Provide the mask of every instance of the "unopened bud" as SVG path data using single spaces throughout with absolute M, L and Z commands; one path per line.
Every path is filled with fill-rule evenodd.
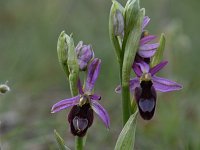
M 87 66 L 89 63 L 94 57 L 94 53 L 92 49 L 91 45 L 83 45 L 83 43 L 81 40 L 76 47 L 75 49 L 77 54 L 78 62 L 80 70 L 82 70 L 83 71 L 87 69 Z
M 68 78 L 69 75 L 69 72 L 67 63 L 68 57 L 68 48 L 66 40 L 67 34 L 66 36 L 65 31 L 62 31 L 58 39 L 57 45 L 57 49 L 58 59 L 61 66 L 64 70 Z
M 117 9 L 114 16 L 114 21 L 113 26 L 114 24 L 114 32 L 115 36 L 119 36 L 123 37 L 124 35 L 124 18 L 122 12 L 118 9 Z

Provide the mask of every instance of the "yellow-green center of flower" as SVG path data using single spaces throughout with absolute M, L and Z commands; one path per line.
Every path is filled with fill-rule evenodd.
M 141 77 L 140 78 L 140 82 L 143 81 L 151 81 L 151 74 L 149 73 L 143 73 Z
M 81 106 L 81 107 L 85 104 L 90 102 L 90 98 L 89 95 L 85 94 L 83 95 L 82 95 L 79 102 L 79 106 Z

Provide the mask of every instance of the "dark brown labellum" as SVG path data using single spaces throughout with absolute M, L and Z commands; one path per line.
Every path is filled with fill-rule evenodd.
M 81 106 L 77 105 L 73 106 L 68 116 L 68 120 L 70 124 L 71 133 L 76 136 L 83 137 L 86 133 L 88 128 L 92 125 L 93 121 L 93 111 L 89 103 L 87 103 Z
M 140 83 L 140 87 L 137 87 L 135 90 L 135 96 L 136 100 L 139 110 L 141 117 L 145 120 L 149 120 L 153 117 L 155 109 L 156 103 L 156 93 L 155 89 L 152 85 L 152 81 L 143 81 Z

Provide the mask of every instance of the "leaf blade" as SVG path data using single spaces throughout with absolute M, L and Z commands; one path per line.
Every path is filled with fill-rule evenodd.
M 59 150 L 71 150 L 71 149 L 67 147 L 64 143 L 64 141 L 56 130 L 54 130 L 54 135 L 56 139 L 57 143 L 59 147 Z
M 136 124 L 136 119 L 138 111 L 138 110 L 133 114 L 132 114 L 122 130 L 120 134 L 116 143 L 115 148 L 114 150 L 133 150 L 135 138 Z

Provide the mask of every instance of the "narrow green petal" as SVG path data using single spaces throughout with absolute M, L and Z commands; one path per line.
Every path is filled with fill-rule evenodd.
M 164 33 L 162 33 L 159 41 L 159 46 L 155 54 L 152 58 L 151 64 L 150 62 L 151 67 L 153 67 L 160 63 L 161 59 L 162 61 L 165 46 L 165 40 L 166 42 Z

